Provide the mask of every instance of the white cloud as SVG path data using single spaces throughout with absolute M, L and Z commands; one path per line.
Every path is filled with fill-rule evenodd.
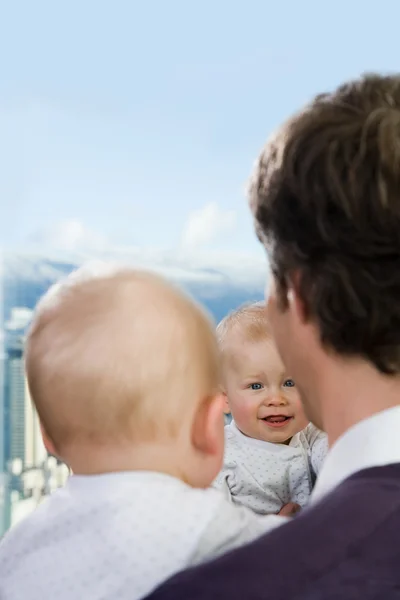
M 72 219 L 62 221 L 58 223 L 45 227 L 35 233 L 31 238 L 33 242 L 43 248 L 48 248 L 54 250 L 59 250 L 68 252 L 79 251 L 99 251 L 103 250 L 108 246 L 105 237 L 89 229 L 79 220 Z
M 14 307 L 12 310 L 10 319 L 8 321 L 5 325 L 5 328 L 10 331 L 22 329 L 26 327 L 29 323 L 32 317 L 33 312 L 29 309 L 24 307 Z
M 201 209 L 193 211 L 189 216 L 182 234 L 182 245 L 185 247 L 197 247 L 205 245 L 214 240 L 220 235 L 232 230 L 236 224 L 236 212 L 233 210 L 225 211 L 220 208 L 217 204 L 213 202 L 206 205 Z
M 16 252 L 7 252 L 7 274 L 22 275 L 26 280 L 45 279 L 50 281 L 59 277 L 58 270 L 62 264 L 81 264 L 90 261 L 106 261 L 115 264 L 127 264 L 156 271 L 175 281 L 206 290 L 221 289 L 232 285 L 249 290 L 262 290 L 267 279 L 268 269 L 264 251 L 260 245 L 257 251 L 252 251 L 248 253 L 217 250 L 207 243 L 217 236 L 232 230 L 236 222 L 236 211 L 223 211 L 215 204 L 208 204 L 201 210 L 194 212 L 188 220 L 182 238 L 182 247 L 168 250 L 152 246 L 125 246 L 114 243 L 97 232 L 86 228 L 80 220 L 65 220 L 41 229 L 29 239 L 32 243 Z

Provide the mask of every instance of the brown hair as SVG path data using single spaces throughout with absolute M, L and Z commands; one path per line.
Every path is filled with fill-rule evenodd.
M 400 76 L 368 75 L 341 86 L 334 93 L 319 95 L 301 112 L 288 121 L 267 145 L 260 156 L 250 183 L 250 202 L 255 218 L 258 235 L 268 250 L 282 306 L 286 305 L 289 280 L 295 272 L 299 277 L 299 292 L 309 317 L 318 325 L 323 343 L 341 355 L 364 357 L 385 374 L 400 374 Z

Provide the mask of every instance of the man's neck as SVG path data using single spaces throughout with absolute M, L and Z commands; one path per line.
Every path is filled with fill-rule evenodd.
M 321 408 L 321 421 L 328 436 L 330 447 L 350 428 L 361 421 L 387 409 L 400 405 L 400 376 L 387 376 L 380 373 L 369 363 L 362 361 L 329 358 L 329 367 L 321 371 L 316 388 L 319 400 L 318 404 Z

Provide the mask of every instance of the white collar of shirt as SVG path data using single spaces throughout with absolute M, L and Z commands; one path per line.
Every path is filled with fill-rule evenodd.
M 346 479 L 358 472 L 365 469 L 396 463 L 400 463 L 400 405 L 379 413 L 356 424 L 344 433 L 331 448 L 319 475 L 311 497 L 311 502 L 314 503 L 334 489 Z

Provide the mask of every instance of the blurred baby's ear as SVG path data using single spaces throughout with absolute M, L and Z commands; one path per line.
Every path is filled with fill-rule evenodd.
M 191 444 L 193 452 L 190 453 L 192 458 L 191 463 L 191 472 L 186 479 L 193 487 L 206 488 L 210 486 L 222 467 L 224 451 L 224 409 L 225 399 L 223 394 L 216 393 L 203 399 L 199 404 L 192 423 L 191 434 Z
M 223 414 L 225 410 L 225 394 L 219 393 L 203 400 L 200 404 L 193 424 L 192 435 L 192 441 L 195 448 L 205 454 L 218 454 L 221 450 L 221 439 L 223 447 L 224 436 L 223 431 Z

